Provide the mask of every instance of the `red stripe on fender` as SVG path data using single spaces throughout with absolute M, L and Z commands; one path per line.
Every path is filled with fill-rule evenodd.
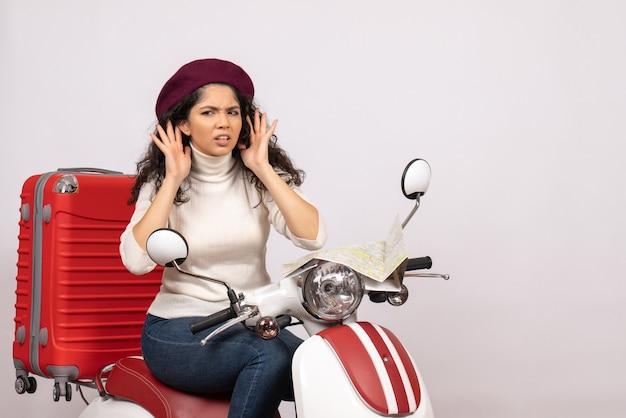
M 412 387 L 416 403 L 416 408 L 419 407 L 421 399 L 421 390 L 417 373 L 412 360 L 410 356 L 398 338 L 389 330 L 383 327 L 379 327 L 382 329 L 393 344 L 403 364 Z
M 377 350 L 378 354 L 383 361 L 387 374 L 391 382 L 396 400 L 399 414 L 404 414 L 410 412 L 407 390 L 405 387 L 397 365 L 387 345 L 373 325 L 366 322 L 359 322 L 360 327 L 365 331 Z M 408 367 L 412 369 L 412 365 Z
M 373 409 L 383 414 L 388 414 L 389 411 L 381 383 L 371 358 L 360 339 L 350 327 L 341 324 L 341 326 L 333 327 L 323 331 L 318 334 L 328 342 L 338 357 L 353 385 L 363 400 Z

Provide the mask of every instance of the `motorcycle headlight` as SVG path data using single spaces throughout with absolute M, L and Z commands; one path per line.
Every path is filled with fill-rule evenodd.
M 360 304 L 364 292 L 361 280 L 355 271 L 344 265 L 328 261 L 324 261 L 309 271 L 306 277 L 301 283 L 303 304 L 307 311 L 317 318 L 332 322 L 337 322 L 350 316 Z

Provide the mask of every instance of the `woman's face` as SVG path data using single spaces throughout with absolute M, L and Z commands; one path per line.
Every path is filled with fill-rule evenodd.
M 183 133 L 191 137 L 191 141 L 196 149 L 207 155 L 218 156 L 230 154 L 237 144 L 242 126 L 241 108 L 234 91 L 230 86 L 219 84 L 209 84 L 203 88 L 200 98 L 190 111 L 188 119 L 180 124 L 179 127 Z

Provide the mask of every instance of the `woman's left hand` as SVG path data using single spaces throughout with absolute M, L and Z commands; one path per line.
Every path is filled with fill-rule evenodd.
M 277 119 L 272 122 L 271 126 L 267 127 L 267 119 L 266 114 L 261 114 L 258 108 L 256 108 L 253 122 L 247 116 L 247 121 L 250 127 L 250 134 L 249 145 L 247 148 L 244 143 L 238 145 L 244 164 L 257 175 L 264 169 L 270 167 L 268 159 L 268 152 L 269 142 L 277 125 Z

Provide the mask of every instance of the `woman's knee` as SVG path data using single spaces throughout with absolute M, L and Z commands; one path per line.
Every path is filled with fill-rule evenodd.
M 290 364 L 293 354 L 289 348 L 279 340 L 259 340 L 259 342 L 256 346 L 260 357 L 270 358 L 274 364 Z

